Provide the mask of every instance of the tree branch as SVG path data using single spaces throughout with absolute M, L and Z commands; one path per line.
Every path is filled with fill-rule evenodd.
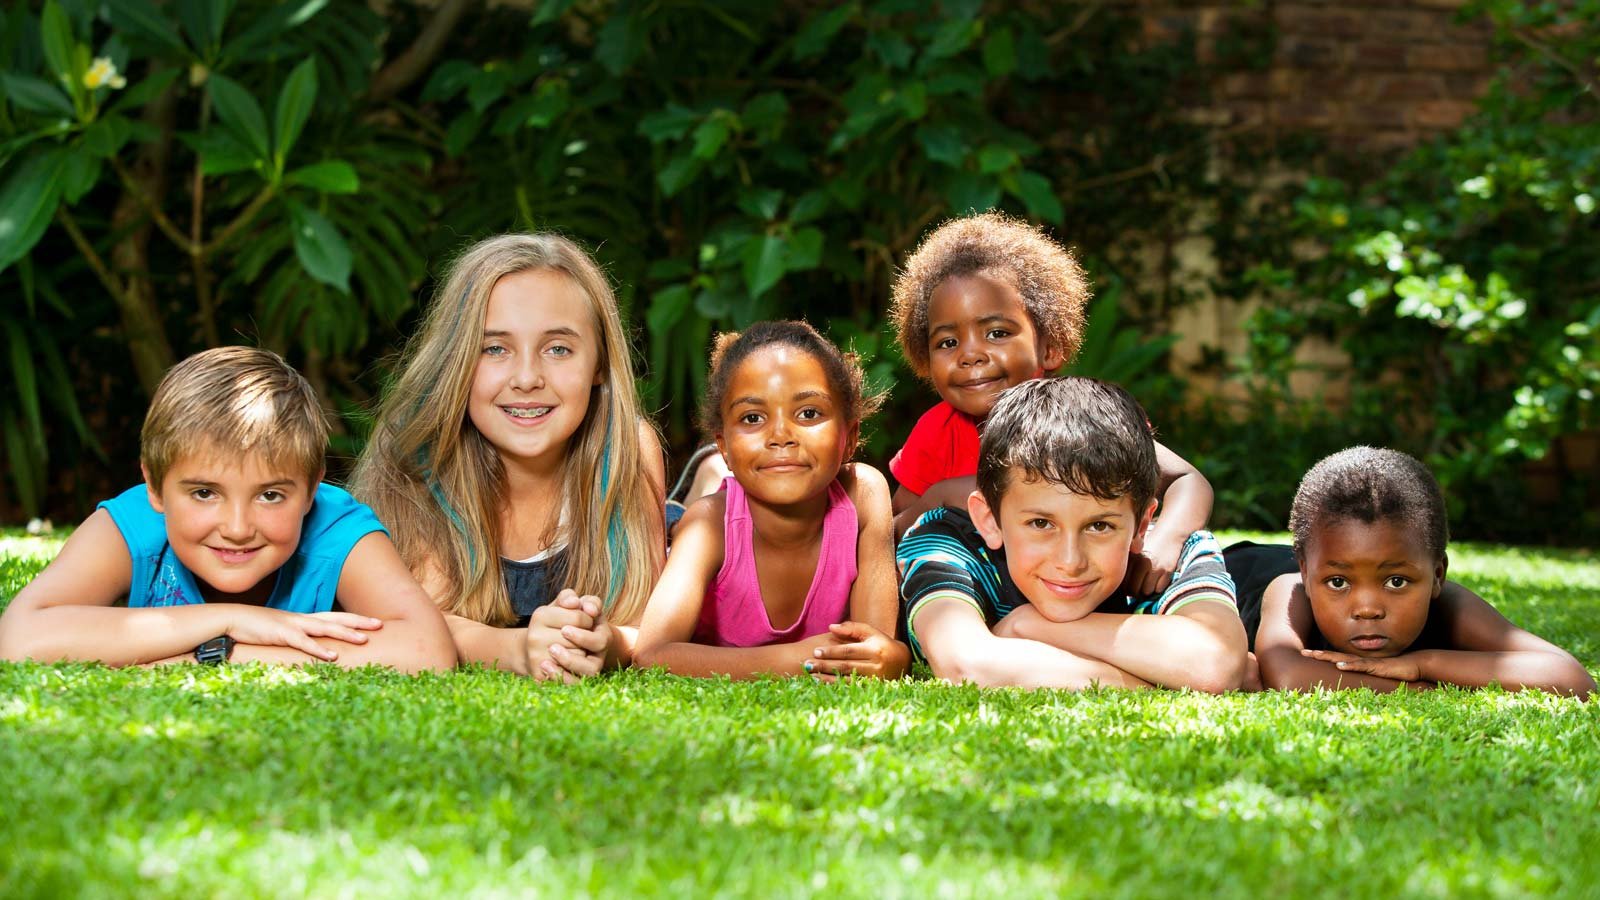
M 1521 29 L 1511 28 L 1510 32 L 1513 36 L 1534 51 L 1568 72 L 1579 82 L 1584 92 L 1592 98 L 1600 98 L 1594 80 L 1576 64 L 1548 45 Z
M 122 286 L 117 280 L 103 259 L 95 250 L 65 206 L 58 206 L 55 218 L 67 232 L 73 243 L 86 260 L 102 284 L 119 304 L 124 302 Z
M 193 256 L 198 251 L 198 245 L 191 242 L 164 212 L 133 175 L 116 157 L 112 156 L 109 160 L 113 169 L 124 187 L 150 216 L 159 229 L 184 253 Z
M 256 215 L 275 195 L 275 189 L 269 184 L 265 186 L 235 218 L 200 249 L 200 256 L 208 257 L 215 252 Z
M 450 34 L 466 10 L 469 0 L 443 0 L 410 47 L 381 69 L 374 77 L 368 88 L 368 99 L 375 103 L 382 103 L 394 97 L 427 71 L 443 47 Z

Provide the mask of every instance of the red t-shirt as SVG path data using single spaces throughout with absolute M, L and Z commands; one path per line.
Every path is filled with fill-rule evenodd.
M 890 460 L 889 469 L 899 484 L 921 497 L 935 483 L 950 478 L 975 475 L 979 459 L 980 435 L 976 422 L 942 400 L 919 419 L 900 451 Z

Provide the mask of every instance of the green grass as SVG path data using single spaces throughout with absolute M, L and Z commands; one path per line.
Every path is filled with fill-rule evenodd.
M 1594 895 L 1600 882 L 1600 706 L 1546 696 L 1445 690 L 1426 695 L 1241 695 L 983 690 L 918 681 L 823 686 L 801 681 L 733 685 L 630 672 L 564 688 L 481 671 L 409 679 L 380 671 L 169 668 L 162 671 L 0 664 L 0 772 L 8 773 L 0 840 L 0 893 L 9 897 L 80 895 L 239 896 L 531 895 L 956 896 L 1296 894 L 1457 896 Z M 1600 654 L 1600 560 L 1586 553 L 1453 547 L 1451 571 L 1521 623 L 1572 649 L 1593 671 Z M 0 535 L 0 596 L 9 597 L 54 551 L 54 544 Z

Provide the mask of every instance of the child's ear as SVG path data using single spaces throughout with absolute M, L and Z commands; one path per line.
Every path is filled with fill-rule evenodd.
M 1047 375 L 1053 374 L 1065 364 L 1066 360 L 1065 355 L 1062 349 L 1052 344 L 1045 344 L 1042 362 L 1042 368 Z
M 305 514 L 309 514 L 314 503 L 317 491 L 325 477 L 326 472 L 325 468 L 318 471 L 314 477 L 310 479 L 308 489 L 305 505 Z
M 141 473 L 147 489 L 148 498 L 151 508 L 158 513 L 164 513 L 163 503 L 160 493 L 160 486 L 152 481 L 148 468 L 144 463 L 140 464 Z
M 1143 512 L 1139 517 L 1131 547 L 1131 552 L 1137 553 L 1142 551 L 1142 545 L 1152 521 L 1158 506 L 1158 501 L 1152 498 Z
M 999 550 L 1003 545 L 1002 534 L 997 519 L 997 511 L 991 508 L 981 491 L 972 491 L 967 500 L 967 508 L 974 525 L 982 536 L 989 549 Z
M 1448 565 L 1447 553 L 1441 552 L 1439 559 L 1435 566 L 1435 579 L 1432 588 L 1431 599 L 1437 599 L 1440 595 L 1445 582 Z

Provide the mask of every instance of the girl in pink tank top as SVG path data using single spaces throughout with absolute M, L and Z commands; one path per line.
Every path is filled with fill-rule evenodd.
M 667 565 L 647 605 L 635 654 L 636 666 L 660 666 L 680 675 L 808 675 L 828 681 L 847 674 L 897 678 L 907 667 L 910 652 L 895 636 L 897 597 L 892 545 L 892 508 L 886 479 L 872 467 L 847 461 L 857 446 L 860 423 L 879 400 L 864 394 L 861 367 L 803 322 L 762 322 L 743 333 L 719 335 L 700 418 L 732 471 L 720 490 L 691 504 L 677 528 Z

